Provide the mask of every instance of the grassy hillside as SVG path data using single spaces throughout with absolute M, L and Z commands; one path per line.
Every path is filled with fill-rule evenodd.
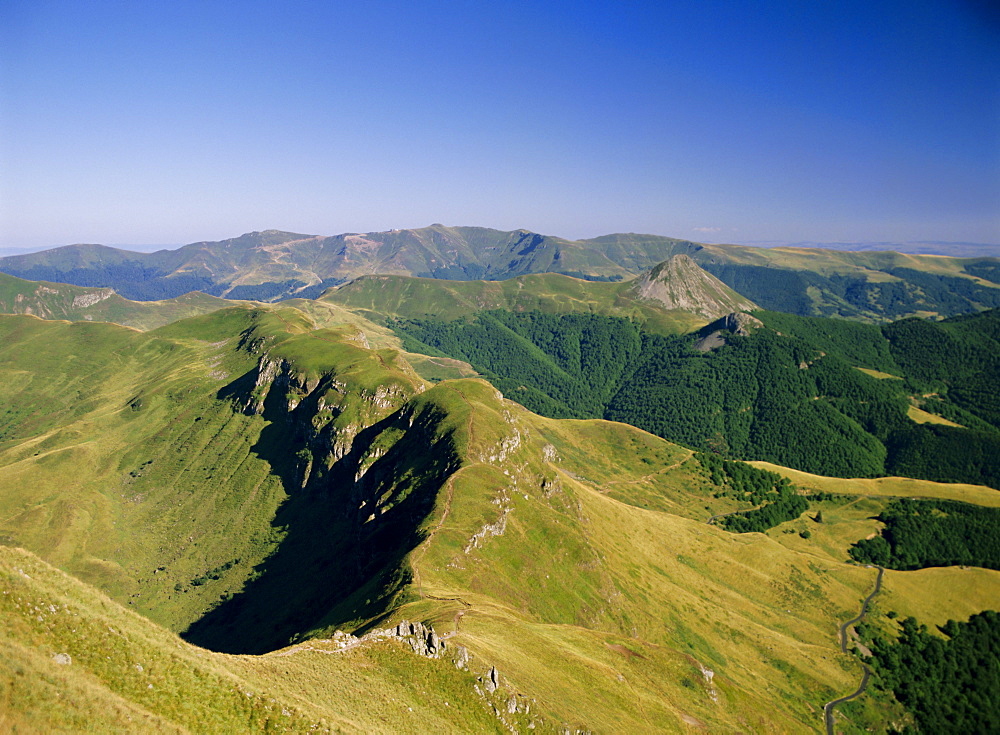
M 835 631 L 871 589 L 875 571 L 846 563 L 848 545 L 878 529 L 870 517 L 818 524 L 807 513 L 763 533 L 733 534 L 705 520 L 748 504 L 721 492 L 693 453 L 631 426 L 603 421 L 557 421 L 532 414 L 481 379 L 423 382 L 398 350 L 371 345 L 355 324 L 318 324 L 298 309 L 235 307 L 142 333 L 110 324 L 48 322 L 29 316 L 0 316 L 0 535 L 79 579 L 76 583 L 23 552 L 0 548 L 3 596 L 4 716 L 22 728 L 80 728 L 104 710 L 119 729 L 193 729 L 337 727 L 362 730 L 572 729 L 681 732 L 687 730 L 797 732 L 820 729 L 823 704 L 857 686 L 857 665 L 839 650 Z M 448 642 L 444 661 L 417 656 L 398 640 L 365 643 L 336 654 L 337 629 L 361 633 L 394 627 L 405 619 L 430 625 Z M 900 711 L 889 707 L 848 713 L 854 727 L 876 726 Z M 839 545 L 796 532 L 805 523 L 830 528 Z M 210 654 L 178 641 L 173 633 L 211 648 L 241 655 Z M 469 655 L 465 670 L 450 662 L 462 646 Z
M 315 650 L 259 657 L 225 655 L 199 649 L 24 550 L 0 546 L 0 728 L 7 732 L 407 732 L 474 730 L 499 733 L 502 725 L 475 691 L 474 675 L 457 669 L 448 661 L 417 657 L 397 641 L 386 641 L 342 651 L 330 642 L 315 644 Z
M 28 281 L 0 273 L 0 313 L 33 315 L 46 319 L 64 319 L 72 321 L 107 321 L 144 330 L 154 328 L 176 320 L 232 306 L 232 302 L 195 291 L 162 301 L 130 301 L 115 293 L 111 289 L 76 286 L 66 284 Z
M 665 309 L 661 303 L 637 298 L 630 283 L 603 283 L 586 281 L 557 274 L 542 274 L 518 277 L 502 281 L 450 281 L 394 276 L 368 276 L 328 291 L 320 300 L 350 308 L 380 320 L 385 317 L 454 320 L 485 310 L 536 311 L 555 314 L 574 313 L 616 316 L 641 322 L 652 331 L 670 334 L 688 331 L 706 322 L 707 318 L 682 309 Z

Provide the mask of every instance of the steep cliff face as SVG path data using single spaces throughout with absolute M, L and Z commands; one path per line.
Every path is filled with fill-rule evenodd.
M 700 267 L 687 254 L 677 254 L 656 266 L 635 280 L 632 287 L 634 295 L 640 299 L 658 302 L 663 308 L 688 311 L 713 321 L 726 313 L 751 310 L 757 308 L 753 302 L 740 295 Z

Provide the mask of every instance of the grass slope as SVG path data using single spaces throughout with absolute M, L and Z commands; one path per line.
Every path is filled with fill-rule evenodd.
M 731 534 L 704 521 L 736 501 L 714 497 L 706 473 L 687 450 L 629 426 L 603 421 L 557 421 L 532 414 L 480 379 L 423 382 L 396 349 L 372 347 L 355 324 L 319 326 L 301 310 L 236 307 L 143 333 L 109 324 L 46 322 L 30 316 L 0 317 L 0 534 L 83 581 L 75 582 L 22 552 L 1 549 L 4 595 L 5 714 L 15 726 L 38 729 L 94 727 L 104 709 L 120 729 L 183 728 L 234 729 L 292 728 L 485 730 L 515 719 L 519 727 L 678 732 L 689 730 L 796 732 L 820 728 L 822 704 L 856 686 L 856 664 L 839 651 L 835 631 L 870 590 L 874 571 L 845 563 L 847 545 L 875 529 L 873 520 L 846 515 L 843 522 L 818 524 L 807 514 L 763 534 Z M 469 673 L 403 652 L 392 641 L 335 655 L 299 648 L 261 656 L 211 654 L 183 644 L 174 633 L 222 650 L 263 653 L 296 641 L 393 625 L 403 619 L 424 621 L 470 652 Z M 498 670 L 503 696 L 480 696 L 490 666 Z M 850 714 L 859 728 L 884 723 L 877 709 Z M 794 530 L 807 523 L 830 528 L 830 538 L 805 538 Z M 55 664 L 58 653 L 68 653 L 74 664 Z M 151 626 L 135 610 L 173 631 Z
M 232 306 L 232 302 L 199 292 L 192 292 L 162 301 L 131 301 L 120 296 L 108 288 L 95 288 L 56 283 L 26 281 L 0 272 L 0 313 L 31 314 L 46 319 L 64 319 L 72 321 L 107 321 L 144 330 L 152 329 L 176 320 L 205 313 Z
M 652 331 L 668 334 L 685 332 L 704 324 L 706 320 L 698 315 L 677 309 L 665 310 L 655 303 L 637 298 L 630 283 L 608 283 L 592 282 L 557 274 L 523 276 L 502 281 L 450 281 L 398 276 L 367 276 L 328 291 L 320 300 L 357 310 L 373 319 L 383 319 L 387 316 L 406 319 L 425 318 L 449 320 L 458 319 L 483 310 L 537 311 L 554 314 L 578 313 L 615 316 L 636 320 Z
M 283 656 L 230 656 L 199 649 L 20 548 L 0 548 L 0 728 L 8 732 L 348 732 L 500 731 L 499 722 L 473 690 L 473 676 L 445 662 L 416 657 L 397 642 L 387 641 L 340 652 L 330 647 Z

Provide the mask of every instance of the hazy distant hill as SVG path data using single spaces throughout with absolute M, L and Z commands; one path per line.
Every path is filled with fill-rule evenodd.
M 275 231 L 256 232 L 220 242 L 203 242 L 151 253 L 137 253 L 95 245 L 78 245 L 0 259 L 0 271 L 26 279 L 113 288 L 127 298 L 142 300 L 169 298 L 194 290 L 232 299 L 272 301 L 294 296 L 315 298 L 327 287 L 369 274 L 404 275 L 457 280 L 501 280 L 533 273 L 559 273 L 589 280 L 628 280 L 681 253 L 741 294 L 765 308 L 803 315 L 834 316 L 871 321 L 885 321 L 910 315 L 948 316 L 1000 306 L 1000 258 L 959 258 L 879 252 L 860 252 L 786 247 L 766 249 L 735 245 L 713 245 L 653 235 L 619 234 L 576 241 L 519 230 L 508 232 L 485 228 L 432 226 L 427 228 L 325 237 Z
M 822 249 L 863 252 L 893 252 L 926 255 L 935 255 L 966 258 L 991 257 L 1000 257 L 1000 244 L 980 243 L 952 241 L 923 241 L 831 242 L 802 241 L 798 242 L 776 242 L 742 243 L 759 247 L 784 247 Z

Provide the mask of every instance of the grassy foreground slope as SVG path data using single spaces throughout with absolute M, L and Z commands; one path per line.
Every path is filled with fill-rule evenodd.
M 321 720 L 350 729 L 410 729 L 391 698 L 418 691 L 445 714 L 427 715 L 413 729 L 480 730 L 483 712 L 523 726 L 675 732 L 703 726 L 716 731 L 796 732 L 820 728 L 822 704 L 856 686 L 856 665 L 839 651 L 835 633 L 870 589 L 875 571 L 844 563 L 847 554 L 786 543 L 785 525 L 766 534 L 731 534 L 703 521 L 732 507 L 730 500 L 713 497 L 707 477 L 689 451 L 629 426 L 602 421 L 557 421 L 532 414 L 479 379 L 451 380 L 429 387 L 394 349 L 372 349 L 354 326 L 320 328 L 298 310 L 236 307 L 143 333 L 107 324 L 47 322 L 28 316 L 0 318 L 0 531 L 6 544 L 22 546 L 188 640 L 236 654 L 263 653 L 295 643 L 281 654 L 228 656 L 198 652 L 81 586 L 57 600 L 60 575 L 36 562 L 28 576 L 54 580 L 44 592 L 17 587 L 30 607 L 12 608 L 5 645 L 29 682 L 18 690 L 16 668 L 9 675 L 11 721 L 37 727 L 30 692 L 46 692 L 44 716 L 57 723 L 93 722 L 94 709 L 55 697 L 57 691 L 91 689 L 122 717 L 149 714 L 185 728 L 218 696 L 220 710 L 259 728 L 268 704 L 295 703 L 293 729 Z M 349 685 L 323 667 L 338 655 L 315 652 L 339 629 L 360 632 L 389 627 L 405 619 L 431 624 L 452 650 L 468 648 L 468 672 L 413 655 L 407 683 L 392 678 L 409 670 L 393 641 L 356 649 L 359 683 Z M 133 631 L 123 638 L 103 637 L 101 620 L 73 651 L 58 616 L 80 604 L 113 617 L 112 629 Z M 165 698 L 153 708 L 138 676 L 163 666 L 163 679 L 149 682 Z M 79 679 L 59 679 L 69 668 L 51 658 L 61 652 L 85 665 Z M 373 691 L 376 721 L 348 715 Z M 4 550 L 9 579 L 21 584 L 16 553 Z M 270 694 L 262 712 L 245 693 L 232 702 L 232 691 Z M 486 681 L 493 666 L 504 697 L 488 696 Z M 878 713 L 865 711 L 857 724 L 877 723 Z M 107 674 L 100 657 L 114 654 Z
M 473 676 L 445 662 L 415 656 L 394 640 L 341 651 L 331 646 L 290 656 L 233 656 L 205 651 L 182 641 L 175 634 L 126 609 L 92 587 L 48 565 L 25 550 L 0 546 L 0 729 L 7 732 L 350 732 L 501 731 L 499 721 L 473 689 Z

